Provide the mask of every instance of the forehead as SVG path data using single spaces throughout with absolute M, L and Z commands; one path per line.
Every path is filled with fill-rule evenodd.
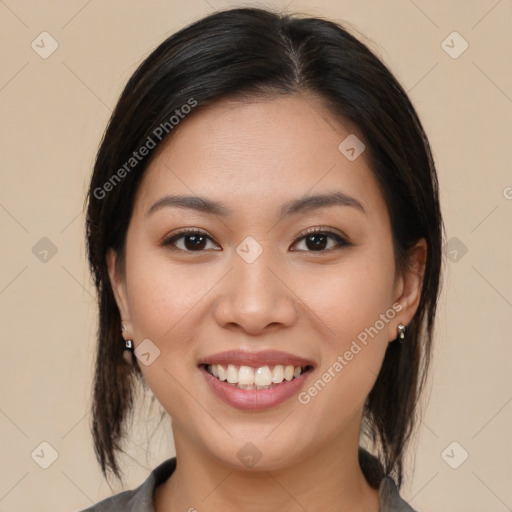
M 295 94 L 276 97 L 270 100 L 245 102 L 229 100 L 222 100 L 191 114 L 176 127 L 170 137 L 158 151 L 145 173 L 137 194 L 136 205 L 145 211 L 164 194 L 172 192 L 200 195 L 225 203 L 236 203 L 235 208 L 274 209 L 290 199 L 309 193 L 321 193 L 336 190 L 359 198 L 369 209 L 385 209 L 384 202 L 367 161 L 365 150 L 354 160 L 350 160 L 343 151 L 343 141 L 363 139 L 356 128 L 342 119 L 336 118 L 316 98 Z

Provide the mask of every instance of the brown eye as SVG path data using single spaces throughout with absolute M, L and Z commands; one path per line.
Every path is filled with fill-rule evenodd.
M 309 231 L 303 236 L 298 239 L 299 242 L 304 240 L 305 246 L 307 252 L 327 252 L 333 249 L 341 248 L 350 245 L 347 241 L 335 232 L 315 228 Z M 335 242 L 334 246 L 327 247 L 329 244 L 329 239 Z M 298 250 L 304 250 L 303 248 Z
M 200 230 L 192 229 L 188 229 L 180 232 L 166 239 L 162 243 L 162 245 L 170 248 L 189 252 L 201 252 L 206 248 L 208 241 L 212 241 L 210 237 L 206 235 L 206 233 Z M 177 244 L 183 240 L 181 247 Z

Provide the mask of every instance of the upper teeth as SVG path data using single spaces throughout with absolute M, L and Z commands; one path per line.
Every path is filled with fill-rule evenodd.
M 272 370 L 269 366 L 265 366 L 257 368 L 242 365 L 238 367 L 232 364 L 227 364 L 227 370 L 221 365 L 218 364 L 208 365 L 208 371 L 216 377 L 223 381 L 227 380 L 228 383 L 246 385 L 267 386 L 273 383 L 280 383 L 284 380 L 290 381 L 295 377 L 300 377 L 303 368 L 290 365 L 285 366 L 281 365 L 274 366 Z

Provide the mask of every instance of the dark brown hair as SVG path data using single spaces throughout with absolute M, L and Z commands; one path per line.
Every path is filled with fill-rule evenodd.
M 121 478 L 115 452 L 122 451 L 127 415 L 133 409 L 135 385 L 145 383 L 137 363 L 129 365 L 124 362 L 119 313 L 109 280 L 106 262 L 107 249 L 112 248 L 118 253 L 119 270 L 123 271 L 126 232 L 130 221 L 135 193 L 145 170 L 157 151 L 153 148 L 146 157 L 132 161 L 133 155 L 150 140 L 159 147 L 180 127 L 171 120 L 186 113 L 185 105 L 195 106 L 189 115 L 213 102 L 234 97 L 268 99 L 281 94 L 307 93 L 319 98 L 335 118 L 353 123 L 363 137 L 372 170 L 382 190 L 390 215 L 397 268 L 403 270 L 407 263 L 407 250 L 421 238 L 425 238 L 428 252 L 419 308 L 407 330 L 406 343 L 389 343 L 380 373 L 365 403 L 363 432 L 372 442 L 387 473 L 395 477 L 400 489 L 402 481 L 404 451 L 418 418 L 417 402 L 425 383 L 431 356 L 431 348 L 441 272 L 442 220 L 439 206 L 437 177 L 429 144 L 419 119 L 406 93 L 388 69 L 369 49 L 339 24 L 319 18 L 276 13 L 254 7 L 216 12 L 184 28 L 161 43 L 142 63 L 129 80 L 110 119 L 98 152 L 87 198 L 86 236 L 89 262 L 98 292 L 99 320 L 92 411 L 92 431 L 97 457 L 106 478 L 108 469 Z

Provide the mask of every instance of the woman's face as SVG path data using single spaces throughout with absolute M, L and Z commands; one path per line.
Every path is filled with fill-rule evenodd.
M 398 323 L 407 324 L 413 316 L 419 296 L 419 279 L 396 272 L 390 222 L 385 202 L 369 168 L 365 151 L 354 159 L 361 147 L 351 130 L 340 125 L 313 98 L 290 94 L 270 101 L 246 104 L 222 101 L 183 120 L 169 140 L 149 166 L 138 189 L 126 242 L 126 264 L 124 278 L 114 274 L 114 253 L 108 258 L 111 278 L 122 318 L 128 326 L 126 334 L 139 348 L 138 363 L 151 390 L 172 419 L 177 451 L 183 445 L 237 468 L 246 464 L 245 454 L 259 459 L 258 468 L 282 468 L 323 450 L 332 450 L 333 443 L 358 443 L 363 404 L 378 375 L 388 343 L 396 338 Z M 242 365 L 236 354 L 221 359 L 237 368 L 248 365 L 264 380 L 266 376 L 280 381 L 279 360 L 285 368 L 291 360 L 282 355 L 269 359 L 257 359 L 265 351 L 280 351 L 304 360 L 314 368 L 298 379 L 275 384 L 272 390 L 240 390 L 207 374 L 199 364 L 224 351 L 246 351 L 256 356 Z M 176 195 L 200 197 L 204 200 L 177 205 L 163 198 Z M 204 236 L 182 234 L 166 245 L 179 231 L 198 229 Z M 316 195 L 332 197 L 329 201 L 301 202 Z M 218 205 L 213 213 L 202 207 L 210 203 Z M 310 228 L 319 228 L 322 234 L 307 234 Z M 241 378 L 252 376 L 244 367 Z M 231 369 L 227 376 L 240 376 Z

